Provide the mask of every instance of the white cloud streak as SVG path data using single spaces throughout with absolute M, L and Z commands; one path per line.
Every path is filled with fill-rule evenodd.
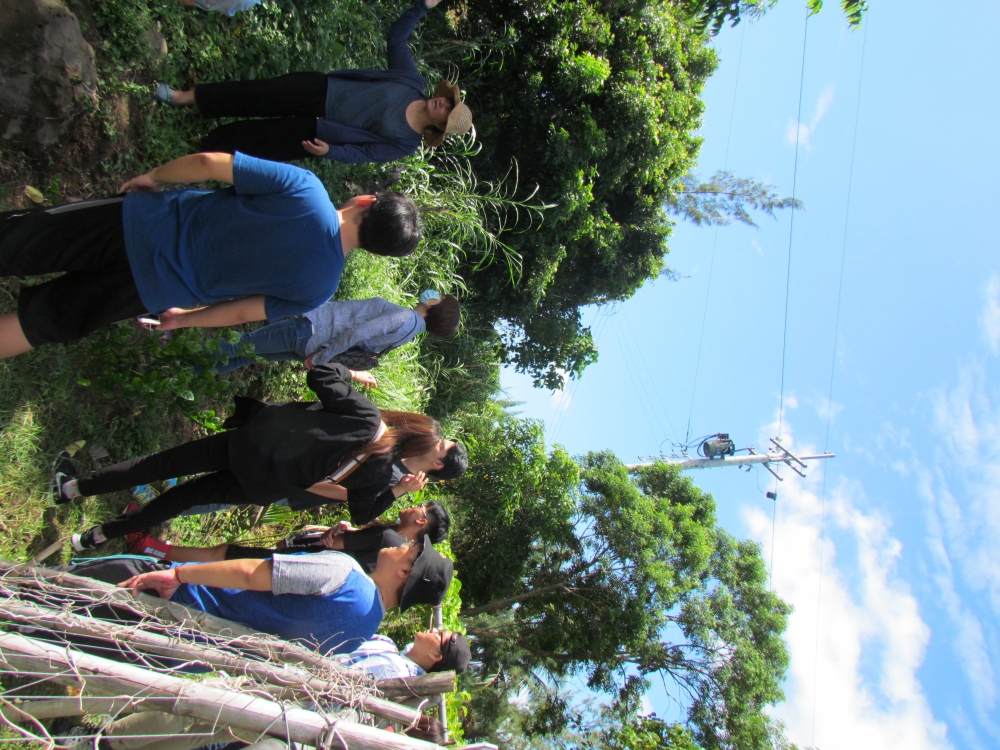
M 786 140 L 791 146 L 799 145 L 807 150 L 811 148 L 811 138 L 819 124 L 831 107 L 834 98 L 835 86 L 831 84 L 822 90 L 818 98 L 812 119 L 808 124 L 793 121 L 789 121 L 786 128 Z
M 986 299 L 980 320 L 987 343 L 994 355 L 1000 355 L 1000 274 L 993 273 L 987 285 L 986 292 Z

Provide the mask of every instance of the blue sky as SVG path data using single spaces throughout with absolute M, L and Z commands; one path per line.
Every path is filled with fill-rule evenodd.
M 775 710 L 795 743 L 823 748 L 990 748 L 1000 743 L 996 669 L 1000 666 L 1000 256 L 991 224 L 999 157 L 995 139 L 1000 48 L 988 26 L 996 6 L 979 1 L 952 5 L 875 1 L 864 30 L 849 31 L 834 2 L 808 24 L 796 194 L 807 207 L 795 217 L 792 239 L 782 434 L 800 452 L 831 450 L 839 457 L 813 467 L 805 481 L 783 471 L 773 530 L 770 475 L 717 470 L 692 473 L 697 484 L 714 494 L 724 526 L 763 544 L 777 591 L 796 607 L 787 634 L 792 656 L 784 703 Z M 759 220 L 761 229 L 676 227 L 667 261 L 681 280 L 655 280 L 623 305 L 587 313 L 599 337 L 600 360 L 562 394 L 532 389 L 528 380 L 508 371 L 503 381 L 524 415 L 547 421 L 549 438 L 575 453 L 610 448 L 629 463 L 684 438 L 690 414 L 692 437 L 725 430 L 742 446 L 762 448 L 777 431 L 789 234 L 788 214 Z M 700 174 L 722 168 L 777 185 L 785 196 L 792 190 L 804 12 L 799 0 L 785 0 L 757 23 L 726 30 L 716 39 L 721 65 L 707 86 Z M 648 703 L 662 715 L 677 716 L 662 688 L 652 690 Z M 845 250 L 839 329 L 834 338 L 841 251 Z M 856 111 L 858 127 L 849 210 L 848 189 Z

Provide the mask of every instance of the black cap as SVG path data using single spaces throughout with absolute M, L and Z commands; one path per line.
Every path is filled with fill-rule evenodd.
M 418 604 L 439 605 L 443 599 L 453 576 L 453 563 L 435 550 L 429 538 L 425 536 L 423 540 L 423 550 L 413 565 L 409 576 L 405 584 L 400 603 L 400 611 L 404 612 L 412 606 Z
M 466 637 L 460 633 L 455 632 L 449 640 L 442 642 L 440 650 L 443 658 L 436 663 L 431 671 L 447 671 L 452 670 L 460 674 L 465 672 L 471 660 L 471 651 Z

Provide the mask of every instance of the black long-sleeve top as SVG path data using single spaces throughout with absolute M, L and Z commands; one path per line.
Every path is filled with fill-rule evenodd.
M 307 375 L 307 384 L 319 398 L 319 402 L 294 402 L 279 404 L 266 404 L 255 399 L 237 397 L 236 414 L 224 423 L 227 428 L 235 428 L 229 442 L 231 470 L 252 501 L 261 504 L 296 495 L 335 472 L 346 457 L 373 439 L 381 423 L 381 412 L 371 401 L 351 387 L 349 369 L 339 363 L 315 366 Z

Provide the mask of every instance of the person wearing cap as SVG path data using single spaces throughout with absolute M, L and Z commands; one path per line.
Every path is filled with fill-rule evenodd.
M 346 666 L 366 672 L 378 680 L 419 676 L 431 672 L 453 671 L 460 674 L 465 672 L 471 660 L 471 653 L 467 639 L 461 633 L 444 630 L 429 630 L 415 633 L 414 642 L 399 650 L 393 641 L 386 636 L 377 634 L 349 654 L 338 656 L 338 661 Z
M 155 591 L 160 597 L 223 618 L 240 622 L 257 631 L 316 646 L 321 653 L 351 653 L 375 634 L 387 610 L 398 606 L 402 613 L 417 604 L 436 606 L 442 601 L 453 576 L 453 563 L 436 551 L 428 538 L 422 543 L 382 549 L 375 569 L 369 577 L 351 556 L 333 550 L 309 555 L 275 555 L 270 559 L 243 559 L 209 563 L 167 564 L 141 557 L 103 558 L 73 566 L 69 572 L 130 588 L 132 592 Z
M 255 363 L 258 357 L 271 361 L 300 360 L 308 368 L 329 362 L 339 355 L 354 350 L 380 356 L 404 345 L 423 332 L 437 338 L 449 338 L 457 332 L 461 318 L 461 308 L 457 299 L 449 294 L 442 295 L 434 290 L 424 290 L 415 308 L 409 308 L 391 303 L 380 297 L 361 300 L 331 300 L 310 312 L 269 324 L 243 334 L 236 343 L 218 341 L 221 358 L 215 369 L 217 374 L 224 374 Z M 377 388 L 377 379 L 366 371 L 357 371 L 356 381 Z M 242 356 L 238 353 L 248 345 L 253 345 L 253 356 Z
M 441 0 L 417 0 L 389 29 L 387 40 L 388 67 L 384 70 L 364 69 L 342 69 L 325 74 L 318 72 L 301 72 L 270 79 L 208 83 L 200 83 L 190 90 L 178 91 L 163 83 L 157 85 L 156 98 L 176 106 L 196 106 L 203 117 L 267 118 L 240 121 L 217 127 L 202 140 L 202 150 L 244 153 L 276 161 L 287 161 L 312 155 L 349 163 L 388 162 L 414 154 L 423 142 L 429 147 L 439 146 L 447 135 L 468 133 L 472 126 L 472 111 L 463 103 L 459 87 L 448 81 L 441 81 L 430 98 L 425 97 L 426 83 L 415 64 L 407 42 L 420 19 Z

